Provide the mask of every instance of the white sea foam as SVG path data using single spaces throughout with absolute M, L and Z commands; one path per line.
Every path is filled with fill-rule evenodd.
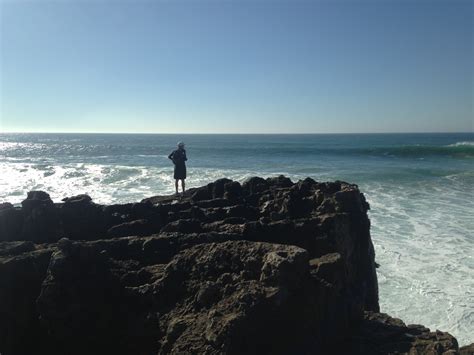
M 448 331 L 457 337 L 460 344 L 473 342 L 472 333 L 474 326 L 474 215 L 474 197 L 473 172 L 465 171 L 438 178 L 432 182 L 425 180 L 402 183 L 393 180 L 359 183 L 360 188 L 366 195 L 371 205 L 372 236 L 376 251 L 376 259 L 381 266 L 378 270 L 380 290 L 380 301 L 382 310 L 409 323 L 423 324 L 433 329 Z M 39 157 L 28 161 L 14 158 L 5 158 L 0 163 L 0 201 L 21 202 L 29 190 L 40 189 L 49 192 L 53 200 L 58 202 L 64 197 L 85 193 L 90 195 L 95 202 L 105 204 L 138 201 L 148 196 L 170 194 L 175 190 L 171 166 L 138 166 L 103 164 L 96 157 L 96 163 L 58 163 L 53 160 Z M 223 169 L 194 167 L 188 167 L 187 187 L 201 186 L 222 177 L 227 177 L 241 182 L 251 176 L 274 176 L 280 173 L 290 176 L 294 180 L 306 177 L 313 170 L 313 178 L 320 181 L 333 180 L 332 172 L 317 168 L 265 172 L 248 168 Z M 156 157 L 165 161 L 165 155 Z
M 455 142 L 457 143 L 447 145 L 448 147 L 452 147 L 467 146 L 474 146 L 474 142 L 472 141 L 465 141 L 461 142 Z
M 472 186 L 461 190 L 447 179 L 444 184 L 432 185 L 426 183 L 415 183 L 412 187 L 381 184 L 365 187 L 366 193 L 371 205 L 372 235 L 376 250 L 376 259 L 381 266 L 378 270 L 380 285 L 380 301 L 382 310 L 409 323 L 423 324 L 433 329 L 439 329 L 450 332 L 457 337 L 460 344 L 472 343 L 472 330 L 474 326 L 474 244 L 473 232 L 474 228 L 474 190 Z
M 11 161 L 0 163 L 0 168 L 2 172 L 0 176 L 0 201 L 8 201 L 14 203 L 19 203 L 25 198 L 28 191 L 42 189 L 48 192 L 53 200 L 57 202 L 66 197 L 83 193 L 89 194 L 95 202 L 103 204 L 133 202 L 149 196 L 163 194 L 171 194 L 174 189 L 174 181 L 172 177 L 172 167 L 157 167 L 90 164 L 80 163 L 56 165 L 12 162 Z M 251 176 L 262 175 L 255 171 L 230 170 L 224 171 L 217 169 L 190 168 L 188 171 L 187 188 L 201 186 L 224 176 L 238 181 L 242 181 Z

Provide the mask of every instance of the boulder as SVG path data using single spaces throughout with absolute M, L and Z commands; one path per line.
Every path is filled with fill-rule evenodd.
M 293 183 L 290 178 L 286 177 L 283 175 L 279 175 L 278 177 L 274 177 L 268 178 L 265 180 L 272 186 L 282 188 L 287 188 L 293 186 Z
M 60 230 L 60 221 L 57 210 L 53 202 L 48 194 L 42 191 L 30 191 L 28 194 L 26 199 L 22 201 L 22 207 L 21 211 L 23 215 L 23 223 L 21 235 L 18 239 L 23 240 L 29 240 L 38 243 L 53 242 L 59 240 Z
M 242 187 L 240 183 L 235 181 L 229 181 L 231 182 L 227 182 L 224 186 L 224 198 L 233 200 L 242 197 L 243 190 Z
M 247 195 L 251 195 L 257 193 L 263 192 L 269 188 L 269 182 L 266 180 L 262 178 L 258 177 L 251 177 L 243 182 L 242 186 L 243 192 Z
M 159 354 L 174 353 L 239 354 L 265 353 L 281 354 L 306 350 L 317 346 L 319 340 L 314 337 L 315 319 L 314 288 L 310 280 L 308 257 L 306 251 L 297 247 L 239 241 L 216 244 L 202 244 L 178 254 L 168 265 L 163 276 L 154 286 L 160 318 L 160 327 L 164 333 Z
M 12 204 L 8 203 L 2 203 L 0 206 L 0 241 L 9 241 L 18 240 L 22 238 L 21 234 L 23 226 L 24 219 L 23 210 L 16 208 L 14 208 Z
M 48 335 L 48 341 L 41 353 L 56 354 L 82 354 L 87 353 L 102 354 L 106 353 L 123 354 L 149 354 L 153 352 L 159 333 L 156 317 L 150 313 L 145 299 L 140 298 L 140 292 L 127 288 L 127 273 L 134 272 L 133 266 L 115 261 L 108 252 L 108 246 L 92 243 L 78 243 L 62 239 L 62 247 L 52 255 L 46 276 L 41 286 L 41 291 L 37 300 L 37 307 L 42 328 Z
M 88 195 L 80 195 L 65 199 L 64 202 L 59 208 L 59 214 L 62 224 L 62 230 L 61 237 L 66 237 L 77 240 L 93 240 L 106 235 L 107 227 L 105 222 L 106 220 L 101 206 L 95 204 Z
M 195 219 L 179 219 L 179 220 L 172 222 L 171 222 L 164 226 L 161 230 L 161 232 L 165 232 L 169 233 L 169 232 L 192 233 L 198 233 L 202 231 L 201 223 L 199 220 Z
M 113 226 L 107 232 L 108 237 L 114 237 L 137 236 L 143 236 L 150 235 L 154 232 L 153 226 L 148 220 L 144 219 L 141 219 L 127 222 Z
M 39 295 L 53 249 L 36 249 L 31 242 L 14 242 L 10 243 L 0 243 L 0 354 L 34 354 L 46 340 L 47 334 L 41 329 L 35 303 L 36 299 Z
M 450 355 L 459 354 L 459 348 L 456 339 L 448 333 L 439 331 L 432 332 L 426 327 L 419 325 L 407 325 L 399 319 L 391 317 L 383 313 L 365 312 L 363 321 L 359 327 L 355 329 L 351 336 L 346 342 L 342 342 L 333 347 L 334 353 L 349 353 L 357 355 L 368 354 L 427 354 L 437 354 Z

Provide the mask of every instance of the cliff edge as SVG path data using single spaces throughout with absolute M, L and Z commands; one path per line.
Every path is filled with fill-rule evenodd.
M 379 312 L 378 291 L 374 250 L 370 236 L 369 205 L 356 186 L 343 182 L 318 183 L 309 178 L 295 183 L 283 176 L 265 179 L 254 177 L 242 184 L 223 178 L 203 187 L 188 190 L 183 196 L 156 196 L 138 203 L 106 206 L 95 204 L 87 194 L 67 198 L 61 203 L 53 203 L 46 192 L 32 191 L 18 208 L 8 203 L 0 204 L 0 351 L 1 355 L 28 354 L 166 354 L 170 353 L 229 354 L 455 354 L 460 352 L 456 339 L 447 333 L 430 330 L 420 325 L 409 325 Z

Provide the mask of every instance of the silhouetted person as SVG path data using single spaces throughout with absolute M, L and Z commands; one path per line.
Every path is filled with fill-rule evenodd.
M 178 183 L 180 179 L 183 193 L 185 192 L 186 167 L 185 161 L 187 161 L 186 152 L 184 148 L 184 143 L 182 142 L 177 143 L 178 149 L 173 152 L 167 157 L 172 160 L 174 165 L 174 174 L 176 194 L 178 194 Z

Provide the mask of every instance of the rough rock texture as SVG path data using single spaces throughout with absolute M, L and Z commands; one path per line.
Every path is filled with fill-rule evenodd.
M 104 206 L 95 204 L 88 195 L 75 196 L 55 205 L 44 191 L 30 192 L 20 208 L 7 203 L 0 204 L 0 354 L 164 354 L 168 353 L 239 354 L 328 354 L 332 353 L 377 354 L 458 354 L 457 341 L 447 333 L 432 332 L 421 326 L 406 326 L 400 321 L 379 313 L 374 251 L 370 236 L 370 223 L 367 216 L 368 205 L 356 186 L 342 182 L 318 183 L 309 178 L 295 183 L 284 176 L 266 179 L 254 177 L 241 184 L 224 178 L 197 189 L 191 189 L 183 196 L 158 196 L 133 204 Z
M 406 325 L 399 319 L 394 318 L 382 313 L 365 312 L 363 321 L 360 327 L 356 329 L 346 342 L 341 343 L 340 347 L 336 348 L 338 353 L 367 354 L 457 354 L 458 347 L 457 340 L 448 333 L 439 331 L 432 332 L 427 328 L 421 325 Z
M 472 344 L 464 346 L 460 348 L 460 354 L 463 355 L 474 355 L 474 343 L 472 343 Z
M 0 242 L 0 354 L 27 354 L 33 349 L 29 347 L 38 345 L 42 341 L 44 333 L 40 326 L 35 302 L 40 292 L 52 252 L 52 248 L 39 248 L 30 242 Z
M 296 350 L 298 346 L 304 349 L 321 339 L 312 336 L 317 328 L 317 311 L 315 295 L 315 287 L 310 278 L 307 252 L 301 248 L 264 243 L 254 243 L 241 241 L 198 245 L 179 254 L 166 268 L 162 279 L 155 284 L 154 291 L 159 307 L 161 326 L 164 335 L 161 341 L 160 353 L 181 353 L 186 352 L 216 354 L 224 352 L 236 354 L 251 353 L 284 353 Z M 293 342 L 288 342 L 286 338 L 292 338 Z

